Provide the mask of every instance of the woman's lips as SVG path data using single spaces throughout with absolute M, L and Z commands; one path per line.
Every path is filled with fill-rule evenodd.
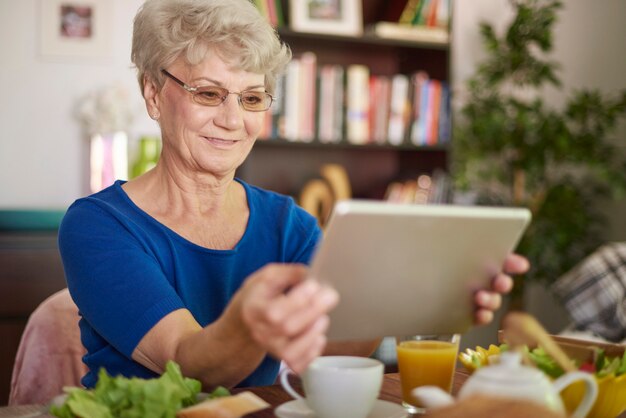
M 202 137 L 205 139 L 210 143 L 213 145 L 220 147 L 230 147 L 234 145 L 238 142 L 240 141 L 236 140 L 232 140 L 219 138 L 211 137 Z

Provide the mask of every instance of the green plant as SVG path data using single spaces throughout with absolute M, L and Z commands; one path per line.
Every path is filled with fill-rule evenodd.
M 517 13 L 501 37 L 490 24 L 481 23 L 480 30 L 488 55 L 468 83 L 468 97 L 455 126 L 455 149 L 453 165 L 456 186 L 461 189 L 470 189 L 477 194 L 479 204 L 488 204 L 529 207 L 533 213 L 533 221 L 517 250 L 531 260 L 531 270 L 525 278 L 553 281 L 602 243 L 605 224 L 597 204 L 599 198 L 620 195 L 626 188 L 626 158 L 613 137 L 617 123 L 626 113 L 626 89 L 609 98 L 597 91 L 585 90 L 573 92 L 561 110 L 545 105 L 540 89 L 548 84 L 562 90 L 558 75 L 559 65 L 546 57 L 552 48 L 552 30 L 562 3 L 557 0 L 516 0 L 511 2 Z

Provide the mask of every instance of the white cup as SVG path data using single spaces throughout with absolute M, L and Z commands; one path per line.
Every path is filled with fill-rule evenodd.
M 280 378 L 281 384 L 287 393 L 296 399 L 303 399 L 314 412 L 318 418 L 365 418 L 373 408 L 379 394 L 383 378 L 384 367 L 382 362 L 371 358 L 351 356 L 323 356 L 317 358 L 310 364 L 301 377 L 306 398 L 304 398 L 293 389 L 288 381 L 288 374 L 295 373 L 287 368 L 282 372 Z

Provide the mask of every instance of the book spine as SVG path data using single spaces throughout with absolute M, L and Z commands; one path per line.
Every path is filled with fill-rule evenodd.
M 398 21 L 401 24 L 405 24 L 410 25 L 414 18 L 418 10 L 419 5 L 421 0 L 408 0 L 406 4 Z
M 428 113 L 429 101 L 429 83 L 428 81 L 422 84 L 420 92 L 420 116 L 418 120 L 417 134 L 417 138 L 416 145 L 426 145 L 426 134 Z
M 317 60 L 316 55 L 312 52 L 305 52 L 300 56 L 301 70 L 301 78 L 299 86 L 299 93 L 301 113 L 300 114 L 300 140 L 306 142 L 312 142 L 315 136 L 316 115 L 316 94 Z
M 299 59 L 293 59 L 287 66 L 286 79 L 285 113 L 284 136 L 287 140 L 296 141 L 299 139 L 299 125 L 301 118 L 301 110 L 300 89 L 301 79 L 300 75 L 301 71 L 300 67 L 301 67 Z
M 369 135 L 368 129 L 369 93 L 369 68 L 362 65 L 350 65 L 347 69 L 347 109 L 346 113 L 347 135 L 347 139 L 350 143 L 357 144 L 363 144 L 367 142 Z
M 438 143 L 439 127 L 439 118 L 441 95 L 441 85 L 440 81 L 436 80 L 432 80 L 431 89 L 431 99 L 429 105 L 429 109 L 431 117 L 430 121 L 429 130 L 429 140 L 428 145 L 435 145 Z
M 450 91 L 448 83 L 442 81 L 441 86 L 441 101 L 440 105 L 439 126 L 439 143 L 446 144 L 450 142 L 451 124 L 450 101 Z
M 420 118 L 423 117 L 421 105 L 423 86 L 428 82 L 429 76 L 425 71 L 419 71 L 412 76 L 412 85 L 414 92 L 412 103 L 412 109 L 413 113 L 411 123 L 411 130 L 410 137 L 413 144 L 417 146 L 421 145 L 419 133 L 419 128 Z
M 319 70 L 319 93 L 317 106 L 318 108 L 318 119 L 317 117 L 318 133 L 317 137 L 321 143 L 328 143 L 332 142 L 333 112 L 333 79 L 334 75 L 332 66 L 328 65 L 322 65 Z
M 285 81 L 286 75 L 282 74 L 276 79 L 275 100 L 271 108 L 272 118 L 272 130 L 271 137 L 276 138 L 284 136 L 284 117 L 285 119 L 284 111 L 285 105 L 284 107 L 286 93 L 285 86 Z
M 336 65 L 334 68 L 334 96 L 333 115 L 334 113 L 333 122 L 333 134 L 334 142 L 340 142 L 345 136 L 346 127 L 345 114 L 346 114 L 345 107 L 346 106 L 345 99 L 345 89 L 346 79 L 345 70 L 341 65 Z
M 409 84 L 408 77 L 403 74 L 397 74 L 392 77 L 391 86 L 390 114 L 389 119 L 388 140 L 391 145 L 400 145 L 403 141 L 406 130 L 406 114 L 408 111 L 409 103 L 408 105 Z
M 389 123 L 391 87 L 389 78 L 385 76 L 378 76 L 378 99 L 375 105 L 376 118 L 375 125 L 374 141 L 379 144 L 384 144 L 387 140 L 388 127 Z

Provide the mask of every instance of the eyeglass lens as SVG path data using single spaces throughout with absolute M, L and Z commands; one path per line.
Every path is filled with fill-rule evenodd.
M 225 101 L 229 94 L 235 94 L 239 96 L 239 100 L 243 108 L 249 111 L 262 111 L 266 110 L 270 107 L 272 100 L 271 96 L 267 92 L 253 91 L 244 91 L 240 93 L 232 93 L 224 88 L 216 86 L 204 86 L 198 87 L 194 94 L 194 100 L 201 105 L 212 106 L 216 106 Z

